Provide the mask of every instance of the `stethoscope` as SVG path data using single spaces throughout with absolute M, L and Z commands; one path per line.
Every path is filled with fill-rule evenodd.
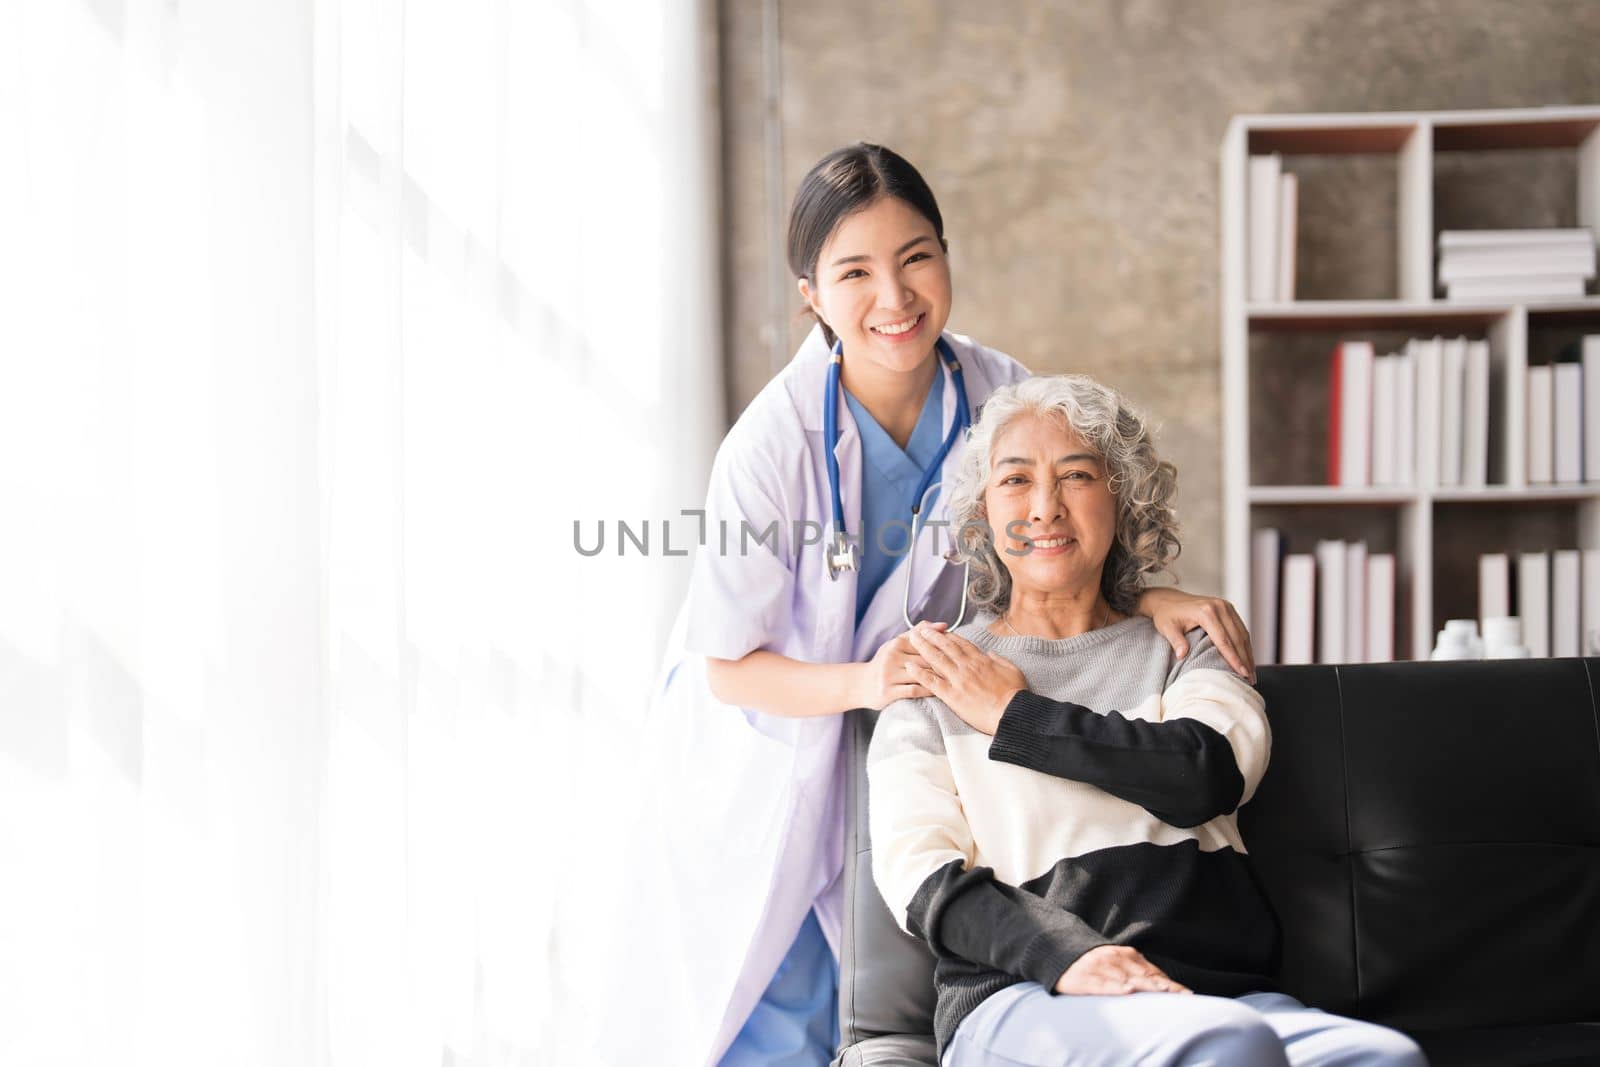
M 840 572 L 859 570 L 859 554 L 856 544 L 847 538 L 836 451 L 838 439 L 837 411 L 840 400 L 840 376 L 843 357 L 841 340 L 836 340 L 828 367 L 823 408 L 826 469 L 830 487 L 834 537 L 824 553 L 829 579 L 836 581 Z M 907 628 L 914 626 L 910 616 L 910 597 L 915 546 L 920 529 L 918 522 L 929 493 L 940 485 L 934 479 L 957 439 L 971 423 L 960 362 L 944 338 L 940 337 L 936 343 L 936 350 L 952 378 L 956 399 L 956 416 L 940 448 L 923 474 L 912 499 L 911 524 L 902 612 Z M 957 628 L 964 619 L 967 605 L 967 576 L 964 572 L 959 616 L 949 629 Z M 965 569 L 970 572 L 970 560 Z

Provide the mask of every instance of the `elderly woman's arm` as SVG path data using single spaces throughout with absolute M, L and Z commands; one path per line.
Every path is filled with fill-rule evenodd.
M 868 759 L 870 829 L 873 843 L 873 877 L 901 928 L 925 941 L 938 957 L 968 960 L 1051 987 L 1087 951 L 1112 942 L 1075 915 L 1021 889 L 995 880 L 991 868 L 972 866 L 974 846 L 937 724 L 925 701 L 899 701 L 884 710 L 876 727 Z
M 1190 828 L 1235 810 L 1252 796 L 1270 756 L 1270 733 L 1261 697 L 1233 673 L 1208 637 L 1193 632 L 1193 651 L 1178 664 L 1162 696 L 1159 720 L 1129 717 L 1113 710 L 1103 714 L 1074 703 L 1048 698 L 1019 686 L 1020 675 L 1005 659 L 986 654 L 958 636 L 913 631 L 913 639 L 930 666 L 914 676 L 978 731 L 993 735 L 989 758 L 1088 784 L 1142 807 L 1171 825 Z

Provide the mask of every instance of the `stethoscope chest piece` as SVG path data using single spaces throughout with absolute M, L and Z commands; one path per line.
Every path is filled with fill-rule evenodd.
M 856 544 L 847 537 L 843 531 L 836 531 L 833 538 L 826 551 L 826 565 L 830 580 L 836 580 L 841 572 L 859 570 L 859 554 Z

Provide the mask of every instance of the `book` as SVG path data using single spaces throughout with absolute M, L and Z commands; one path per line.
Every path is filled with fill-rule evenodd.
M 1414 353 L 1408 350 L 1397 355 L 1395 418 L 1397 427 L 1395 440 L 1396 456 L 1395 465 L 1396 485 L 1407 487 L 1417 483 L 1416 438 L 1416 407 L 1417 365 Z
M 1518 616 L 1522 622 L 1523 642 L 1532 657 L 1542 658 L 1550 655 L 1549 632 L 1550 617 L 1549 608 L 1549 555 L 1543 552 L 1523 553 L 1518 556 L 1517 587 Z
M 1277 222 L 1278 249 L 1277 258 L 1276 300 L 1281 303 L 1293 302 L 1295 298 L 1297 225 L 1297 176 L 1292 173 L 1281 173 L 1279 180 L 1279 210 Z
M 1582 400 L 1583 396 L 1583 369 L 1580 363 L 1558 363 L 1553 365 L 1553 482 L 1560 484 L 1575 484 L 1583 481 Z
M 1416 485 L 1420 488 L 1432 488 L 1439 484 L 1439 450 L 1441 429 L 1442 341 L 1438 338 L 1408 342 L 1408 351 L 1414 358 L 1416 371 L 1415 380 L 1416 413 L 1415 432 Z
M 1440 456 L 1438 486 L 1459 486 L 1462 480 L 1464 394 L 1466 369 L 1466 342 L 1463 337 L 1443 341 Z
M 1554 381 L 1552 368 L 1548 365 L 1527 367 L 1527 407 L 1526 422 L 1527 444 L 1527 482 L 1532 485 L 1549 484 L 1553 478 L 1553 454 L 1554 440 L 1553 421 L 1554 395 L 1553 391 Z
M 1345 341 L 1336 346 L 1331 364 L 1328 459 L 1329 485 L 1363 487 L 1370 484 L 1370 460 L 1372 409 L 1373 347 L 1368 341 Z
M 1366 629 L 1365 660 L 1374 663 L 1391 662 L 1394 658 L 1395 599 L 1394 595 L 1395 555 L 1375 552 L 1367 557 L 1365 602 L 1366 606 Z
M 1283 557 L 1283 613 L 1278 616 L 1278 662 L 1285 664 L 1311 664 L 1318 661 L 1313 639 L 1317 628 L 1317 557 L 1301 553 Z
M 1345 600 L 1347 590 L 1346 569 L 1346 545 L 1342 540 L 1324 540 L 1318 542 L 1315 552 L 1317 567 L 1317 663 L 1336 664 L 1347 662 L 1345 644 L 1346 631 Z
M 1247 176 L 1248 230 L 1247 260 L 1248 264 L 1247 299 L 1253 303 L 1269 303 L 1274 299 L 1278 277 L 1276 260 L 1279 246 L 1277 223 L 1280 210 L 1281 157 L 1277 154 L 1250 157 Z
M 1351 663 L 1365 662 L 1367 658 L 1366 647 L 1367 614 L 1366 599 L 1368 552 L 1365 542 L 1347 542 L 1345 546 L 1345 565 L 1346 588 L 1344 600 L 1345 628 L 1344 661 Z
M 1509 556 L 1503 553 L 1480 554 L 1478 563 L 1479 599 L 1479 620 L 1512 615 L 1510 591 L 1510 571 Z
M 1279 598 L 1279 584 L 1281 564 L 1287 541 L 1277 528 L 1264 528 L 1256 531 L 1253 538 L 1252 560 L 1251 613 L 1251 636 L 1257 664 L 1277 663 Z
M 1280 623 L 1279 661 L 1286 665 L 1310 664 L 1314 662 L 1314 646 L 1313 639 L 1316 615 L 1316 558 L 1309 554 L 1292 554 L 1284 557 L 1282 572 L 1282 611 Z
M 1486 340 L 1467 341 L 1466 353 L 1461 484 L 1467 487 L 1484 487 L 1487 483 L 1490 405 L 1489 401 L 1490 381 L 1489 348 Z
M 1493 300 L 1512 301 L 1524 299 L 1562 299 L 1583 297 L 1586 287 L 1584 279 L 1576 275 L 1566 276 L 1533 276 L 1505 279 L 1469 279 L 1448 283 L 1447 290 L 1449 300 L 1465 300 L 1488 301 Z
M 1583 417 L 1584 479 L 1588 482 L 1600 482 L 1600 335 L 1589 335 L 1582 338 L 1581 365 L 1583 369 Z
M 1550 594 L 1550 655 L 1557 657 L 1574 657 L 1580 655 L 1580 553 L 1576 550 L 1556 550 L 1551 555 Z
M 1582 649 L 1580 654 L 1586 656 L 1600 655 L 1600 550 L 1587 549 L 1582 551 L 1581 562 L 1580 632 Z
M 1524 247 L 1538 251 L 1556 248 L 1594 248 L 1594 233 L 1586 227 L 1571 228 L 1552 228 L 1517 230 L 1470 230 L 1441 232 L 1437 245 L 1441 252 L 1470 248 L 1495 248 Z
M 1586 280 L 1594 278 L 1596 265 L 1595 249 L 1591 246 L 1587 248 L 1560 249 L 1538 252 L 1512 249 L 1459 249 L 1443 254 L 1440 259 L 1439 280 L 1441 284 L 1474 279 L 1510 279 L 1533 276 L 1571 276 Z
M 1399 427 L 1397 415 L 1399 356 L 1386 355 L 1375 358 L 1373 381 L 1373 416 L 1371 462 L 1371 483 L 1375 486 L 1391 486 L 1399 484 L 1396 471 L 1397 463 L 1396 439 Z

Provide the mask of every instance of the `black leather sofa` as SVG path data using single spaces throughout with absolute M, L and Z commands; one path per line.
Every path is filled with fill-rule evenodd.
M 1397 1027 L 1417 1039 L 1437 1067 L 1600 1064 L 1600 720 L 1595 695 L 1600 659 L 1263 668 L 1259 673 L 1273 732 L 1272 759 L 1256 795 L 1239 813 L 1241 833 L 1284 931 L 1280 985 L 1308 1005 Z M 851 819 L 845 871 L 847 901 L 840 979 L 841 1048 L 834 1067 L 933 1065 L 931 954 L 896 927 L 871 879 L 864 766 L 875 713 L 857 710 L 847 734 Z

